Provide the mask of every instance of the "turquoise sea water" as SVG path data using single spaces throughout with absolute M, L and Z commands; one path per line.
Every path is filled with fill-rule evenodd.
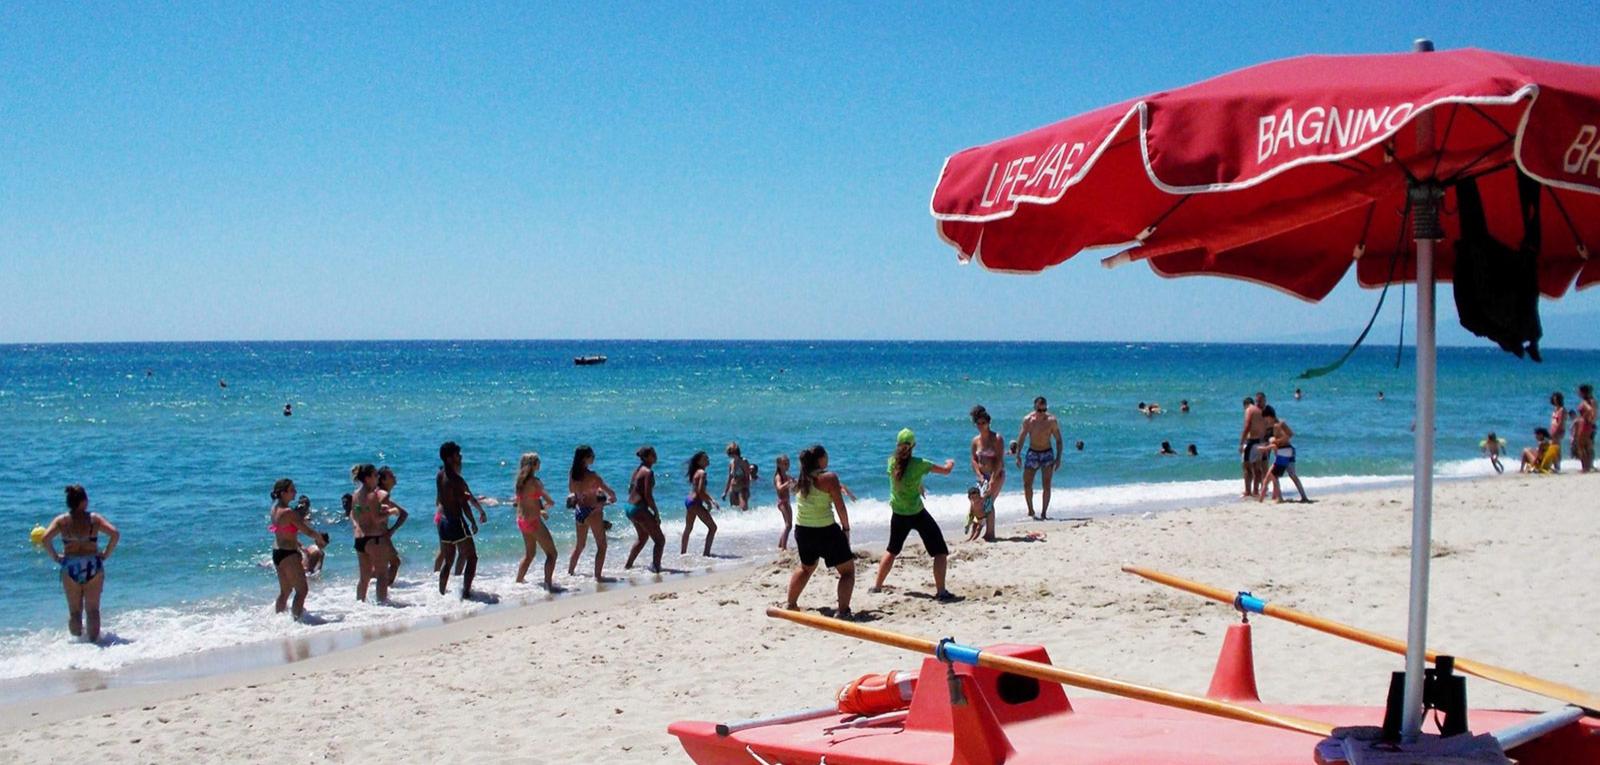
M 506 498 L 522 451 L 540 451 L 553 493 L 563 486 L 575 444 L 593 444 L 600 474 L 623 492 L 639 445 L 652 442 L 660 453 L 658 497 L 667 521 L 668 567 L 690 572 L 769 554 L 779 527 L 769 483 L 774 457 L 819 441 L 829 447 L 833 466 L 862 500 L 852 508 L 859 543 L 866 547 L 887 523 L 885 463 L 901 426 L 918 430 L 921 456 L 961 461 L 956 477 L 929 479 L 929 503 L 953 537 L 963 515 L 970 405 L 986 404 L 1003 434 L 1013 437 L 1034 395 L 1047 395 L 1069 441 L 1085 440 L 1083 453 L 1070 453 L 1057 480 L 1059 513 L 1081 515 L 1221 500 L 1236 493 L 1240 397 L 1260 389 L 1297 431 L 1301 470 L 1311 492 L 1388 480 L 1410 472 L 1412 362 L 1393 367 L 1394 349 L 1364 349 L 1333 377 L 1295 382 L 1298 371 L 1335 359 L 1342 349 L 1328 346 L 817 342 L 443 342 L 157 344 L 0 346 L 0 464 L 9 498 L 0 508 L 0 680 L 68 669 L 116 669 L 153 659 L 343 628 L 384 626 L 482 608 L 434 593 L 429 569 L 437 544 L 431 521 L 437 447 L 446 438 L 462 444 L 467 478 L 477 493 Z M 1439 456 L 1442 474 L 1484 473 L 1476 446 L 1487 430 L 1500 431 L 1516 452 L 1548 415 L 1547 394 L 1600 377 L 1600 352 L 1551 350 L 1540 366 L 1485 348 L 1440 351 Z M 27 540 L 27 531 L 63 510 L 62 485 L 85 484 L 95 509 L 121 527 L 124 542 L 109 563 L 104 608 L 110 647 L 78 646 L 67 639 L 57 571 Z M 354 603 L 350 529 L 337 510 L 351 463 L 391 464 L 401 479 L 394 496 L 415 515 L 396 541 L 406 560 L 393 608 Z M 269 612 L 277 584 L 268 564 L 267 492 L 280 476 L 293 477 L 318 508 L 313 520 L 336 538 L 325 575 L 314 581 L 311 609 L 322 623 L 302 626 Z M 712 453 L 714 488 L 726 473 L 722 446 L 736 439 L 762 472 L 751 514 L 719 510 L 718 560 L 676 555 L 685 460 L 696 449 Z M 521 547 L 508 504 L 494 508 L 481 536 L 480 589 L 512 602 L 544 596 L 509 579 Z M 654 577 L 620 570 L 634 532 L 614 508 L 608 571 L 641 583 Z M 1019 474 L 1013 472 L 999 507 L 1002 521 L 1022 516 Z M 1156 458 L 1160 441 L 1198 445 L 1200 457 Z M 571 538 L 571 516 L 555 511 L 563 575 Z M 1148 419 L 1135 410 L 1139 401 L 1160 402 L 1168 413 Z M 607 354 L 604 366 L 574 367 L 573 355 Z M 582 592 L 595 586 L 580 576 L 564 580 Z

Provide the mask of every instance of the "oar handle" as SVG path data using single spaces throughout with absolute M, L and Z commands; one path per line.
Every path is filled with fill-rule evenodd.
M 1600 712 L 1600 695 L 1570 686 L 1501 667 L 1457 656 L 1454 661 L 1456 670 L 1493 682 L 1520 689 Z M 1248 610 L 1401 655 L 1406 654 L 1406 643 L 1401 640 L 1274 604 L 1249 596 Z M 1237 593 L 1185 579 L 1171 574 L 1135 566 L 1123 566 L 1122 570 L 1161 584 L 1239 607 L 1247 593 Z M 1425 650 L 1425 656 L 1428 662 L 1436 662 L 1439 654 L 1432 650 Z
M 817 629 L 923 654 L 934 655 L 944 661 L 970 664 L 1044 681 L 1086 689 L 1230 719 L 1326 737 L 1331 735 L 1334 726 L 1321 722 L 1259 710 L 1254 708 L 1098 676 L 1019 658 L 995 655 L 949 641 L 933 641 L 808 613 L 769 608 L 765 613 L 770 617 L 793 622 Z

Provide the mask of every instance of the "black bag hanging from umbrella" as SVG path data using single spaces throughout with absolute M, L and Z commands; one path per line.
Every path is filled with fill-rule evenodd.
M 1478 336 L 1493 340 L 1504 350 L 1521 358 L 1525 354 L 1535 362 L 1542 361 L 1538 347 L 1542 332 L 1538 309 L 1539 292 L 1537 255 L 1540 249 L 1540 184 L 1516 168 L 1518 189 L 1524 229 L 1520 247 L 1513 249 L 1493 238 L 1489 233 L 1476 179 L 1468 179 L 1455 184 L 1460 224 L 1460 239 L 1456 242 L 1453 283 L 1455 300 L 1461 325 Z

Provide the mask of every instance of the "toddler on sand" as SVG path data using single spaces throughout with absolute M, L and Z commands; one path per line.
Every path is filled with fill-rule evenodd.
M 982 489 L 976 485 L 968 489 L 967 496 L 969 503 L 969 513 L 966 528 L 967 537 L 966 541 L 977 541 L 984 528 L 984 522 L 987 515 L 987 508 Z

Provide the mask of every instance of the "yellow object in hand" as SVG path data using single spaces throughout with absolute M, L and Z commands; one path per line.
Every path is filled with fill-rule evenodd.
M 36 545 L 41 545 L 46 532 L 46 528 L 42 526 L 35 526 L 30 532 L 29 537 L 31 542 Z

